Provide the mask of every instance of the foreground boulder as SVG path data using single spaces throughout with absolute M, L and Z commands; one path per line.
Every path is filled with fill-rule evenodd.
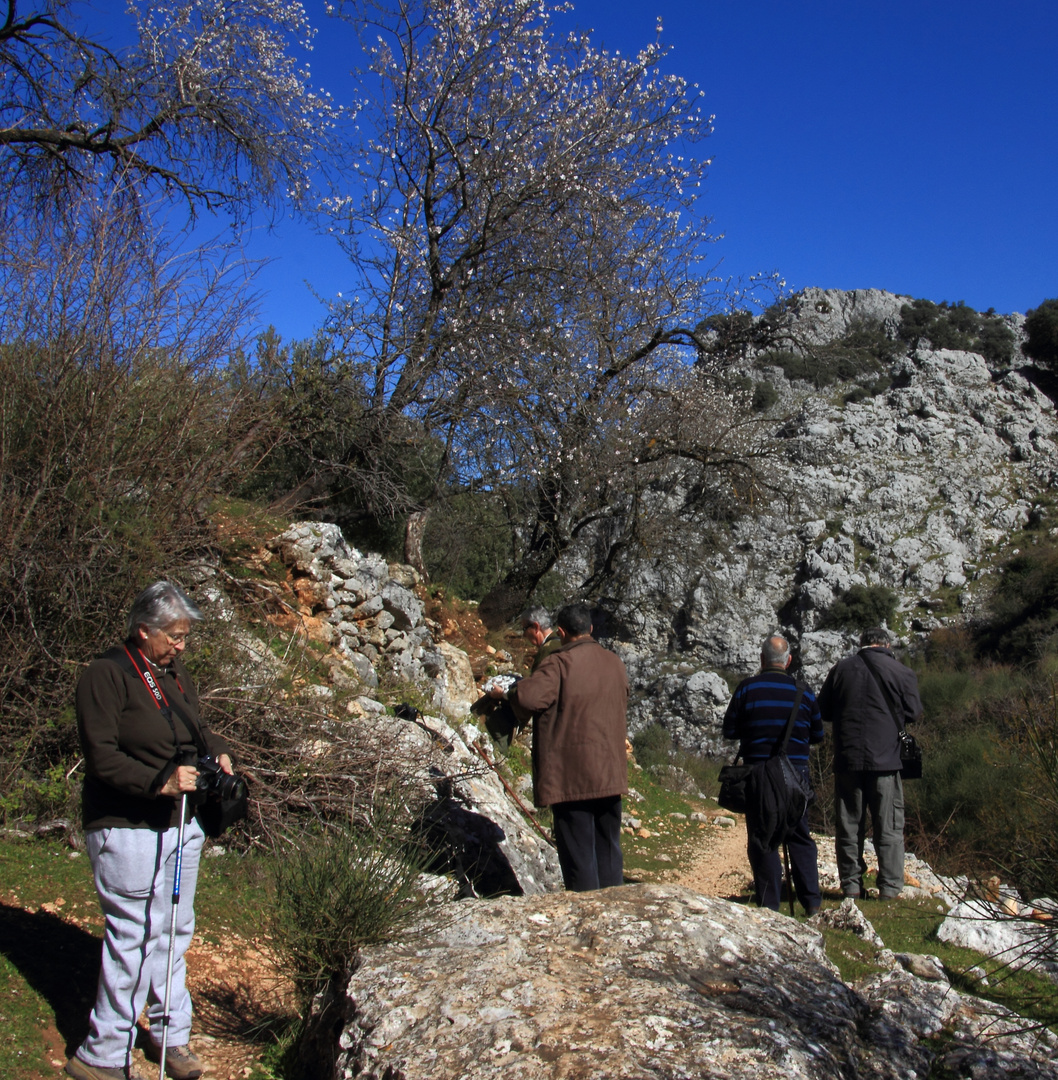
M 398 1080 L 514 1078 L 764 1078 L 927 1077 L 933 1068 L 954 1069 L 944 1075 L 1057 1077 L 1055 1041 L 1017 1033 L 992 1007 L 901 971 L 877 978 L 857 991 L 845 985 L 824 955 L 821 937 L 813 928 L 776 914 L 701 896 L 677 886 L 639 885 L 597 892 L 469 901 L 445 908 L 444 920 L 402 943 L 367 949 L 337 1008 L 345 1023 L 329 1029 L 339 1037 L 320 1076 L 357 1077 Z

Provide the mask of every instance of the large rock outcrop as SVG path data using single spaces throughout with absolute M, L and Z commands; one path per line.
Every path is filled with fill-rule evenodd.
M 421 823 L 430 849 L 437 854 L 435 869 L 452 877 L 463 896 L 507 894 L 512 895 L 533 895 L 562 888 L 562 879 L 556 850 L 521 809 L 491 764 L 489 739 L 470 723 L 457 730 L 438 717 L 418 716 L 406 719 L 381 716 L 372 721 L 394 747 L 400 747 L 405 757 L 419 763 L 418 772 L 408 779 L 420 787 L 416 801 L 423 807 Z M 484 754 L 474 748 L 481 745 Z
M 339 1004 L 345 1021 L 320 1076 L 359 1077 L 381 1080 L 616 1078 L 723 1078 L 727 1080 L 927 1077 L 934 1068 L 946 1075 L 1058 1078 L 1058 1040 L 1023 1032 L 1024 1025 L 1002 1009 L 959 994 L 926 967 L 927 980 L 898 967 L 855 988 L 845 985 L 827 959 L 817 929 L 773 913 L 705 897 L 675 886 L 641 885 L 590 893 L 466 902 L 446 908 L 444 920 L 401 943 L 365 950 Z
M 614 561 L 605 601 L 618 648 L 633 676 L 632 730 L 661 720 L 682 746 L 712 753 L 719 751 L 719 723 L 728 695 L 710 679 L 717 672 L 740 677 L 756 670 L 760 640 L 778 626 L 795 641 L 805 679 L 818 688 L 828 668 L 853 645 L 853 634 L 825 626 L 826 612 L 854 586 L 887 588 L 898 596 L 897 629 L 905 641 L 975 612 L 989 588 L 997 558 L 1010 549 L 1019 531 L 1045 521 L 1058 472 L 1058 426 L 1052 401 L 1018 370 L 996 368 L 977 353 L 930 348 L 925 341 L 888 365 L 870 390 L 852 380 L 819 387 L 790 378 L 763 353 L 749 356 L 738 369 L 747 379 L 771 385 L 777 400 L 766 414 L 778 449 L 775 480 L 781 495 L 728 527 L 722 549 L 706 560 L 683 560 L 682 551 L 694 551 L 693 535 L 661 565 L 629 544 Z M 803 343 L 830 343 L 866 318 L 894 338 L 905 299 L 875 290 L 807 290 L 790 309 L 791 333 Z M 588 538 L 561 563 L 571 591 L 593 574 L 609 549 L 601 537 Z

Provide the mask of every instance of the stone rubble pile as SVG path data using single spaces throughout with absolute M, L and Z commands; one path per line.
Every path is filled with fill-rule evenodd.
M 362 554 L 346 541 L 338 525 L 302 521 L 266 542 L 292 572 L 302 626 L 308 637 L 331 646 L 345 663 L 332 668 L 332 681 L 338 689 L 377 688 L 379 670 L 399 680 L 420 685 L 430 692 L 433 707 L 451 717 L 463 717 L 479 695 L 467 655 L 447 643 L 425 622 L 423 602 L 413 592 L 420 579 L 412 567 L 388 563 L 378 554 Z

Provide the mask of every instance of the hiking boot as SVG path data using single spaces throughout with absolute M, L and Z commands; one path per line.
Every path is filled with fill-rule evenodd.
M 167 1046 L 165 1069 L 166 1074 L 174 1080 L 194 1080 L 202 1075 L 203 1067 L 200 1059 L 191 1050 L 187 1044 L 180 1046 Z M 151 1043 L 149 1048 L 148 1055 L 153 1061 L 159 1061 L 161 1052 L 160 1047 Z
M 110 1067 L 90 1065 L 75 1055 L 66 1062 L 65 1072 L 76 1080 L 146 1080 L 136 1071 L 134 1066 L 130 1066 L 127 1070 L 122 1067 Z

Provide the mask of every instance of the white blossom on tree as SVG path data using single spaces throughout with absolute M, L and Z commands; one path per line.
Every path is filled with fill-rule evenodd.
M 368 60 L 362 116 L 366 137 L 351 171 L 325 207 L 352 263 L 355 299 L 337 306 L 332 319 L 354 359 L 369 410 L 415 416 L 444 446 L 447 475 L 480 485 L 529 484 L 533 493 L 522 563 L 508 584 L 515 594 L 530 589 L 584 523 L 606 513 L 658 457 L 681 457 L 712 468 L 749 470 L 759 447 L 746 432 L 738 402 L 720 401 L 716 381 L 694 363 L 702 341 L 696 329 L 719 302 L 707 267 L 708 220 L 700 210 L 700 186 L 709 162 L 697 150 L 712 128 L 695 87 L 662 70 L 667 50 L 658 40 L 629 58 L 599 49 L 582 33 L 558 38 L 553 23 L 570 11 L 541 0 L 411 0 L 392 7 L 363 0 L 338 6 L 339 13 L 360 25 Z M 684 406 L 664 408 L 680 385 L 693 392 L 684 403 L 698 402 L 698 423 L 687 425 Z
M 101 180 L 137 199 L 160 192 L 183 198 L 193 211 L 199 206 L 239 211 L 254 203 L 304 196 L 313 166 L 313 149 L 336 121 L 337 111 L 324 93 L 315 93 L 291 52 L 292 46 L 309 47 L 311 31 L 300 0 L 134 0 L 126 9 L 136 41 L 131 47 L 111 50 L 91 28 L 92 4 L 70 0 L 39 0 L 29 5 L 7 0 L 0 32 L 0 170 L 10 191 L 51 199 Z

